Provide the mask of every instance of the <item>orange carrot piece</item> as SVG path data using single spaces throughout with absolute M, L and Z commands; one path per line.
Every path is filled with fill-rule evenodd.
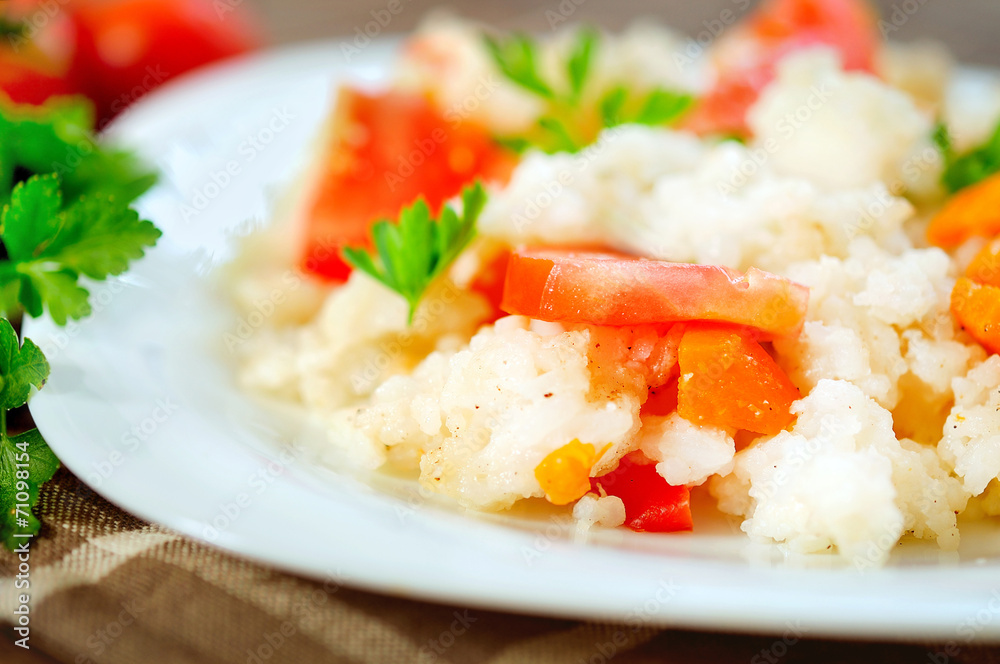
M 680 377 L 678 399 L 678 411 L 681 416 L 695 424 L 747 430 L 763 434 L 775 434 L 792 424 L 796 418 L 790 412 L 790 405 L 801 397 L 798 389 L 762 346 L 747 333 L 733 328 L 693 324 L 685 333 L 679 348 Z
M 1000 287 L 980 284 L 967 277 L 962 277 L 957 280 L 951 296 L 951 310 L 956 319 L 963 328 L 990 353 L 1000 353 Z
M 990 177 L 955 194 L 932 220 L 927 231 L 927 237 L 930 243 L 945 248 L 951 248 L 959 245 L 969 238 L 975 236 L 992 237 L 1000 233 L 1000 173 Z
M 973 259 L 966 270 L 965 276 L 978 283 L 988 285 L 1000 287 L 1000 238 L 996 238 L 981 250 Z

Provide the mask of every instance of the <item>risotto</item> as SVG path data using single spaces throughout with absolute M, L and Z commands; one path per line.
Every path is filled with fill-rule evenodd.
M 958 517 L 1000 515 L 1000 269 L 1000 183 L 1000 83 L 957 69 L 938 45 L 885 43 L 877 17 L 859 1 L 767 0 L 709 45 L 647 23 L 615 36 L 563 25 L 547 39 L 503 34 L 451 17 L 433 17 L 402 47 L 389 89 L 342 88 L 297 203 L 268 229 L 248 239 L 230 277 L 235 301 L 247 311 L 271 301 L 275 312 L 255 336 L 230 341 L 245 389 L 301 405 L 327 429 L 330 449 L 361 467 L 411 469 L 423 485 L 472 510 L 503 510 L 526 498 L 562 505 L 584 528 L 596 526 L 663 532 L 691 530 L 690 492 L 706 492 L 723 512 L 739 516 L 746 535 L 800 552 L 828 552 L 882 563 L 902 537 L 929 539 L 948 551 L 959 545 Z M 377 218 L 400 223 L 373 230 Z

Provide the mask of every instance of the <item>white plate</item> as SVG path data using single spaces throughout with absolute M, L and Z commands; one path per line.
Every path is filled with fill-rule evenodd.
M 774 547 L 752 547 L 733 524 L 706 514 L 692 535 L 655 536 L 613 530 L 588 543 L 575 540 L 564 519 L 545 517 L 513 519 L 472 517 L 422 498 L 410 483 L 385 481 L 388 491 L 373 489 L 354 477 L 314 469 L 302 454 L 281 457 L 280 443 L 318 435 L 262 407 L 235 388 L 221 336 L 237 326 L 204 277 L 210 265 L 226 257 L 226 231 L 265 216 L 269 200 L 299 174 L 305 151 L 327 109 L 334 81 L 347 77 L 378 82 L 394 49 L 392 42 L 375 43 L 347 65 L 337 44 L 306 46 L 263 55 L 210 70 L 168 86 L 140 102 L 113 129 L 114 137 L 134 146 L 163 169 L 163 182 L 140 202 L 142 210 L 166 231 L 162 242 L 126 278 L 95 288 L 95 315 L 63 331 L 46 320 L 27 322 L 26 333 L 42 346 L 52 363 L 51 381 L 30 405 L 38 426 L 65 465 L 104 496 L 137 515 L 245 556 L 312 577 L 333 577 L 358 587 L 416 598 L 540 614 L 725 630 L 785 632 L 791 624 L 807 635 L 957 640 L 1000 639 L 1000 541 L 995 532 L 967 532 L 961 554 L 942 554 L 927 546 L 906 547 L 887 569 L 842 568 L 830 556 L 784 561 Z M 228 164 L 238 175 L 223 177 Z

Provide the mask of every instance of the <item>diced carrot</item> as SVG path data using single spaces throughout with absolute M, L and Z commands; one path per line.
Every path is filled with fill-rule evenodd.
M 775 434 L 793 423 L 795 418 L 790 412 L 790 405 L 801 397 L 799 391 L 766 350 L 747 332 L 730 327 L 703 325 L 692 325 L 686 331 L 679 347 L 679 364 L 681 376 L 679 382 L 678 411 L 681 416 L 695 424 L 719 426 L 730 429 L 743 429 L 763 434 Z
M 598 452 L 592 444 L 581 443 L 577 438 L 547 455 L 536 467 L 534 473 L 544 492 L 547 500 L 556 505 L 565 505 L 579 499 L 591 489 L 590 474 L 594 464 L 607 447 Z
M 977 283 L 1000 287 L 1000 238 L 996 238 L 981 250 L 973 259 L 966 270 L 965 275 Z
M 951 310 L 956 319 L 968 333 L 991 353 L 1000 353 L 1000 287 L 990 285 L 978 284 L 966 276 L 957 280 L 951 296 Z
M 996 174 L 955 194 L 932 220 L 927 231 L 927 237 L 930 243 L 945 248 L 955 247 L 971 237 L 976 236 L 992 237 L 1000 233 L 1000 174 Z

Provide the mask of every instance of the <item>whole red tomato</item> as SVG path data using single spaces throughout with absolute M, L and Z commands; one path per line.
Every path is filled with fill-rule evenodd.
M 56 95 L 73 94 L 76 90 L 56 64 L 52 62 L 35 48 L 16 49 L 8 45 L 2 45 L 0 49 L 0 91 L 13 102 L 24 104 L 40 104 L 50 97 Z
M 57 10 L 44 11 L 42 7 L 26 0 L 12 0 L 6 3 L 0 2 L 0 92 L 16 103 L 40 104 L 53 95 L 72 94 L 77 92 L 76 86 L 67 77 L 71 52 L 71 33 L 67 17 Z
M 75 47 L 70 78 L 95 101 L 100 125 L 104 123 L 137 99 L 165 81 L 207 63 L 246 52 L 258 46 L 261 41 L 257 32 L 238 8 L 243 0 L 72 0 L 69 6 L 74 31 Z

